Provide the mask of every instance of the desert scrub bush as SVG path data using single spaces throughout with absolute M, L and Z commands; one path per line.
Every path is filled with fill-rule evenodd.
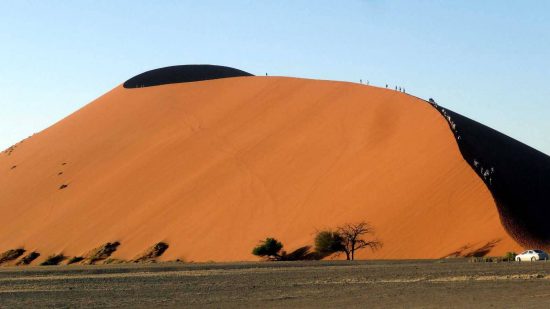
M 470 260 L 470 262 L 477 263 L 499 263 L 505 261 L 506 261 L 504 257 L 472 257 Z
M 1 254 L 0 255 L 0 264 L 14 260 L 18 258 L 25 253 L 25 250 L 21 248 L 17 248 L 19 249 L 11 249 L 6 251 Z
M 40 256 L 40 253 L 33 251 L 25 256 L 19 261 L 18 261 L 16 265 L 19 266 L 23 266 L 31 264 L 34 260 Z
M 343 239 L 339 233 L 332 231 L 328 230 L 326 231 L 322 231 L 318 232 L 314 240 L 315 247 L 315 251 L 319 254 L 325 256 L 325 257 L 335 253 L 343 252 L 344 250 Z
M 252 254 L 269 260 L 281 260 L 281 253 L 279 252 L 283 249 L 283 244 L 274 238 L 269 237 L 262 241 L 252 250 Z
M 517 253 L 513 252 L 507 252 L 504 256 L 504 258 L 503 256 L 504 261 L 515 261 L 516 255 L 517 257 Z
M 45 261 L 40 264 L 42 266 L 50 266 L 59 265 L 62 261 L 66 259 L 66 257 L 62 254 L 53 254 L 55 255 L 50 255 Z
M 145 252 L 133 260 L 134 264 L 135 263 L 155 262 L 155 259 L 161 256 L 167 250 L 169 246 L 167 243 L 163 242 L 159 242 L 145 251 Z

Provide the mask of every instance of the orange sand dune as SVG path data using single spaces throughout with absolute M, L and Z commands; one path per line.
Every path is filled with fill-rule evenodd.
M 0 154 L 0 251 L 22 246 L 42 253 L 42 257 L 59 252 L 69 256 L 80 255 L 104 243 L 118 240 L 122 244 L 112 257 L 130 259 L 156 242 L 166 240 L 170 245 L 162 260 L 213 261 L 257 260 L 250 252 L 260 239 L 270 236 L 280 239 L 288 250 L 311 243 L 316 230 L 334 227 L 342 223 L 366 220 L 373 224 L 385 246 L 375 253 L 362 251 L 358 258 L 439 258 L 467 245 L 472 250 L 498 240 L 490 255 L 520 249 L 503 228 L 490 192 L 463 159 L 446 121 L 434 108 L 419 99 L 394 91 L 350 83 L 275 77 L 239 77 L 233 78 L 132 89 L 118 87 L 58 123 L 21 143 L 9 154 Z

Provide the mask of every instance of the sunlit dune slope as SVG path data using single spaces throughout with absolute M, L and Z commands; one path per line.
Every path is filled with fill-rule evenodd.
M 462 157 L 454 137 L 445 119 L 428 103 L 399 92 L 351 83 L 276 77 L 238 77 L 131 89 L 119 86 L 65 119 L 19 144 L 12 151 L 0 154 L 0 251 L 22 246 L 42 253 L 41 257 L 60 252 L 68 256 L 80 255 L 106 242 L 120 241 L 121 245 L 112 257 L 130 259 L 160 240 L 171 244 L 162 260 L 213 261 L 257 260 L 250 252 L 260 239 L 270 236 L 280 239 L 288 250 L 312 243 L 316 230 L 335 227 L 346 222 L 368 221 L 378 230 L 376 235 L 385 245 L 377 252 L 362 251 L 358 258 L 439 258 L 463 248 L 463 254 L 486 246 L 492 255 L 520 249 L 503 228 L 493 199 L 486 186 Z

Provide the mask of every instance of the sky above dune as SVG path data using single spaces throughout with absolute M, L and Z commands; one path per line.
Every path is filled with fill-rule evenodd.
M 373 85 L 403 86 L 411 94 L 424 98 L 432 98 L 455 111 L 492 127 L 550 155 L 550 69 L 550 26 L 548 1 L 390 1 L 374 0 L 337 2 L 328 1 L 81 1 L 70 3 L 63 1 L 0 1 L 0 148 L 4 149 L 24 138 L 42 130 L 133 76 L 147 70 L 169 65 L 203 63 L 231 66 L 259 75 L 266 74 L 359 82 L 360 79 Z

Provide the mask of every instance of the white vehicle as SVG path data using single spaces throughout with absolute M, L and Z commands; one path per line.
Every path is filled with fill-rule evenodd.
M 547 253 L 541 250 L 536 250 L 532 249 L 534 250 L 527 250 L 516 256 L 516 261 L 531 261 L 544 260 L 548 260 L 549 257 Z

